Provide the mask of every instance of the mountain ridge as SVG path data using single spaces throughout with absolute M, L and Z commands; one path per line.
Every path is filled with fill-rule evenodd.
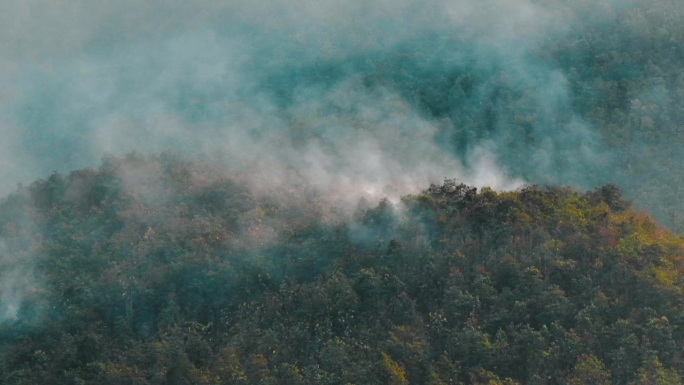
M 341 209 L 323 195 L 304 188 L 254 193 L 239 177 L 221 173 L 221 168 L 169 155 L 151 156 L 108 157 L 100 168 L 53 175 L 7 196 L 0 205 L 0 239 L 2 243 L 3 320 L 0 325 L 0 385 L 37 383 L 160 384 L 306 384 L 310 383 L 485 384 L 647 383 L 649 378 L 664 384 L 681 384 L 684 310 L 684 240 L 632 208 L 613 184 L 583 193 L 564 187 L 527 186 L 514 191 L 498 192 L 488 188 L 477 189 L 450 179 L 395 202 L 387 200 Z

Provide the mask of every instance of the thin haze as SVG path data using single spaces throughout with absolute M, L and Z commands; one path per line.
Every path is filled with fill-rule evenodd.
M 594 156 L 597 139 L 583 121 L 571 113 L 564 76 L 534 61 L 530 55 L 549 34 L 562 34 L 569 23 L 562 9 L 548 10 L 527 1 L 357 1 L 253 2 L 239 1 L 166 2 L 108 1 L 7 1 L 0 16 L 0 83 L 5 92 L 0 99 L 1 193 L 8 193 L 20 182 L 26 183 L 53 172 L 97 165 L 106 153 L 179 151 L 184 154 L 222 162 L 236 171 L 252 173 L 255 186 L 286 181 L 377 196 L 401 194 L 447 177 L 497 188 L 514 188 L 530 176 L 501 165 L 522 156 L 540 180 L 582 184 L 582 170 Z M 455 71 L 466 73 L 476 67 L 501 77 L 500 68 L 504 64 L 513 87 L 535 90 L 531 98 L 547 120 L 534 128 L 542 139 L 529 150 L 504 124 L 495 131 L 479 137 L 463 130 L 455 100 L 444 100 L 452 114 L 435 113 L 414 95 L 429 92 L 428 82 L 448 81 Z M 467 100 L 470 109 L 481 109 L 491 91 L 485 86 Z M 568 168 L 568 157 L 586 160 Z M 558 110 L 567 111 L 561 120 L 555 116 Z M 581 155 L 567 153 L 568 146 Z

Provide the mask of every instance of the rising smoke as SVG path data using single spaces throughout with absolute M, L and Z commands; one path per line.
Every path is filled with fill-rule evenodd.
M 0 32 L 6 49 L 0 81 L 12 94 L 1 99 L 4 165 L 1 191 L 8 192 L 16 185 L 50 173 L 97 165 L 104 153 L 179 151 L 187 155 L 222 161 L 239 171 L 249 170 L 260 183 L 292 180 L 321 187 L 346 186 L 380 195 L 410 191 L 451 176 L 469 183 L 507 189 L 519 186 L 522 179 L 539 179 L 550 182 L 582 183 L 586 161 L 594 158 L 598 139 L 572 111 L 563 75 L 535 61 L 534 53 L 549 35 L 562 34 L 569 24 L 560 9 L 549 10 L 528 1 L 390 2 L 268 2 L 203 2 L 197 6 L 175 1 L 153 6 L 131 1 L 113 2 L 108 8 L 86 2 L 33 2 L 15 2 Z M 516 120 L 529 119 L 526 137 L 510 128 Z M 508 106 L 494 103 L 502 92 L 511 93 Z M 524 104 L 527 115 L 521 116 L 517 108 Z
M 7 0 L 0 15 L 0 85 L 5 92 L 0 97 L 0 194 L 11 192 L 18 183 L 77 168 L 97 166 L 104 154 L 175 152 L 225 165 L 232 172 L 250 175 L 252 189 L 300 183 L 342 195 L 351 203 L 360 196 L 394 197 L 423 188 L 446 177 L 481 186 L 512 190 L 526 182 L 575 184 L 586 188 L 605 181 L 595 166 L 611 164 L 610 154 L 602 148 L 600 135 L 574 111 L 565 74 L 539 61 L 538 53 L 551 41 L 569 32 L 578 21 L 561 3 L 548 7 L 531 0 L 389 1 L 187 1 L 145 2 L 129 0 L 107 2 L 24 0 Z M 27 285 L 12 279 L 31 269 L 3 256 L 0 263 L 4 269 L 0 317 L 12 318 L 19 292 Z

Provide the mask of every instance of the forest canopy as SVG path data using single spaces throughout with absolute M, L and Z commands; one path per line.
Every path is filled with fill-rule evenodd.
M 511 384 L 653 384 L 681 384 L 684 337 L 684 240 L 629 206 L 618 187 L 609 185 L 583 193 L 568 188 L 529 186 L 511 192 L 477 189 L 450 179 L 395 202 L 384 200 L 343 212 L 324 196 L 305 189 L 256 194 L 245 189 L 240 177 L 223 174 L 208 165 L 172 156 L 152 157 L 132 154 L 124 158 L 107 158 L 99 168 L 54 175 L 8 195 L 0 205 L 0 238 L 2 242 L 3 282 L 12 278 L 7 269 L 22 273 L 10 297 L 3 295 L 0 329 L 0 384 Z
M 0 20 L 0 226 L 0 385 L 116 384 L 145 385 L 307 384 L 476 385 L 681 384 L 684 372 L 684 176 L 680 171 L 684 152 L 684 1 L 678 0 L 372 0 L 236 0 L 170 1 L 4 0 Z

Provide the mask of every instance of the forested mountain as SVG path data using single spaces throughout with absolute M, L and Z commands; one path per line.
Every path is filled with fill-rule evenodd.
M 133 154 L 123 158 L 108 157 L 99 168 L 54 175 L 11 193 L 0 205 L 0 230 L 3 286 L 10 282 L 14 290 L 3 292 L 0 328 L 0 384 L 646 384 L 680 384 L 684 368 L 684 239 L 665 230 L 648 216 L 631 208 L 617 187 L 609 185 L 583 193 L 568 188 L 528 186 L 512 192 L 478 189 L 450 180 L 398 201 L 362 202 L 350 209 L 308 188 L 254 192 L 245 188 L 244 176 L 224 174 L 218 167 L 173 156 L 150 157 Z
M 684 176 L 684 2 L 680 0 L 347 0 L 207 0 L 196 2 L 5 0 L 0 15 L 0 277 L 0 385 L 357 384 L 532 384 L 681 384 L 684 373 Z

